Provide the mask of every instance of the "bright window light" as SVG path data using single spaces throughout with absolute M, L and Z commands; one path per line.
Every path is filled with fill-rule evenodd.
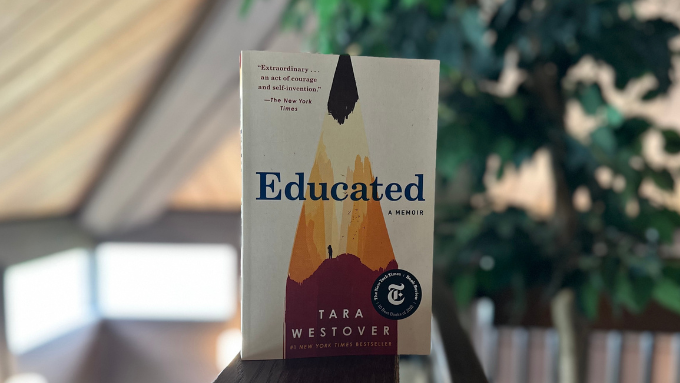
M 229 329 L 220 334 L 217 343 L 217 366 L 219 370 L 226 368 L 241 350 L 242 344 L 242 335 L 239 329 Z
M 22 374 L 17 374 L 10 377 L 4 383 L 48 383 L 45 377 L 41 375 L 33 373 L 24 373 Z
M 228 245 L 105 243 L 98 247 L 96 257 L 98 278 L 98 299 L 100 312 L 103 317 L 125 319 L 221 321 L 231 318 L 235 314 L 237 295 L 237 255 L 235 249 Z
M 88 323 L 93 319 L 90 285 L 90 262 L 87 251 L 83 249 L 74 249 L 12 266 L 7 269 L 5 275 L 5 304 L 9 350 L 16 354 L 20 354 Z

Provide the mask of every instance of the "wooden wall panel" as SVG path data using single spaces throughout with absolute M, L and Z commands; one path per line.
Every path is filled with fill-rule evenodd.
M 25 21 L 44 11 L 47 0 L 0 0 L 0 41 L 4 41 L 6 37 L 10 35 L 12 31 L 21 28 Z
M 183 210 L 197 210 L 220 211 L 239 210 L 241 201 L 241 188 L 242 182 L 241 178 L 240 135 L 238 131 L 233 131 L 220 146 L 180 188 L 172 197 L 171 204 L 173 208 Z
M 6 219 L 67 214 L 77 207 L 132 117 L 144 102 L 154 81 L 167 63 L 168 56 L 194 20 L 206 0 L 96 0 L 91 1 L 56 0 L 43 5 L 44 10 L 5 36 L 0 33 L 0 165 L 0 219 Z M 0 9 L 10 6 L 2 3 Z

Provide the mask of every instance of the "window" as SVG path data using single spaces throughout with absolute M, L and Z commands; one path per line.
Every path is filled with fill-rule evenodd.
M 94 260 L 86 249 L 74 249 L 11 266 L 5 271 L 5 303 L 8 345 L 12 353 L 21 354 L 58 337 L 92 322 L 99 317 L 118 319 L 214 321 L 226 321 L 235 315 L 237 304 L 238 260 L 236 250 L 230 245 L 105 243 L 97 247 Z
M 237 288 L 237 255 L 235 249 L 227 245 L 179 244 L 104 243 L 98 247 L 96 253 L 98 302 L 101 315 L 106 318 L 172 320 L 223 321 L 233 316 L 236 310 Z
M 89 253 L 83 249 L 74 249 L 12 266 L 7 269 L 5 275 L 5 303 L 8 344 L 11 351 L 16 354 L 21 354 L 37 346 L 86 324 L 93 320 L 90 265 Z

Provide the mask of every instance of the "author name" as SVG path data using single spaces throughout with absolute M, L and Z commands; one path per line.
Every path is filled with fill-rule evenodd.
M 389 335 L 390 327 L 385 325 L 381 330 L 378 326 L 371 326 L 367 328 L 367 326 L 334 326 L 332 327 L 309 328 L 307 329 L 298 328 L 291 329 L 293 338 L 298 339 L 304 337 L 310 338 L 331 336 L 335 337 L 341 335 L 346 336 L 350 336 L 356 331 L 361 337 L 365 334 L 373 336 L 381 335 L 385 336 Z M 328 311 L 319 309 L 319 320 L 332 319 L 338 319 L 340 314 L 342 319 L 359 318 L 363 318 L 363 314 L 361 310 L 357 309 L 353 316 L 349 309 L 335 310 Z

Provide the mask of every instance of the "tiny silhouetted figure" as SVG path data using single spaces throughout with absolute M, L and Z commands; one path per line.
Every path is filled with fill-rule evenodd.
M 330 245 L 328 245 L 328 259 L 331 259 L 332 257 L 332 246 Z

